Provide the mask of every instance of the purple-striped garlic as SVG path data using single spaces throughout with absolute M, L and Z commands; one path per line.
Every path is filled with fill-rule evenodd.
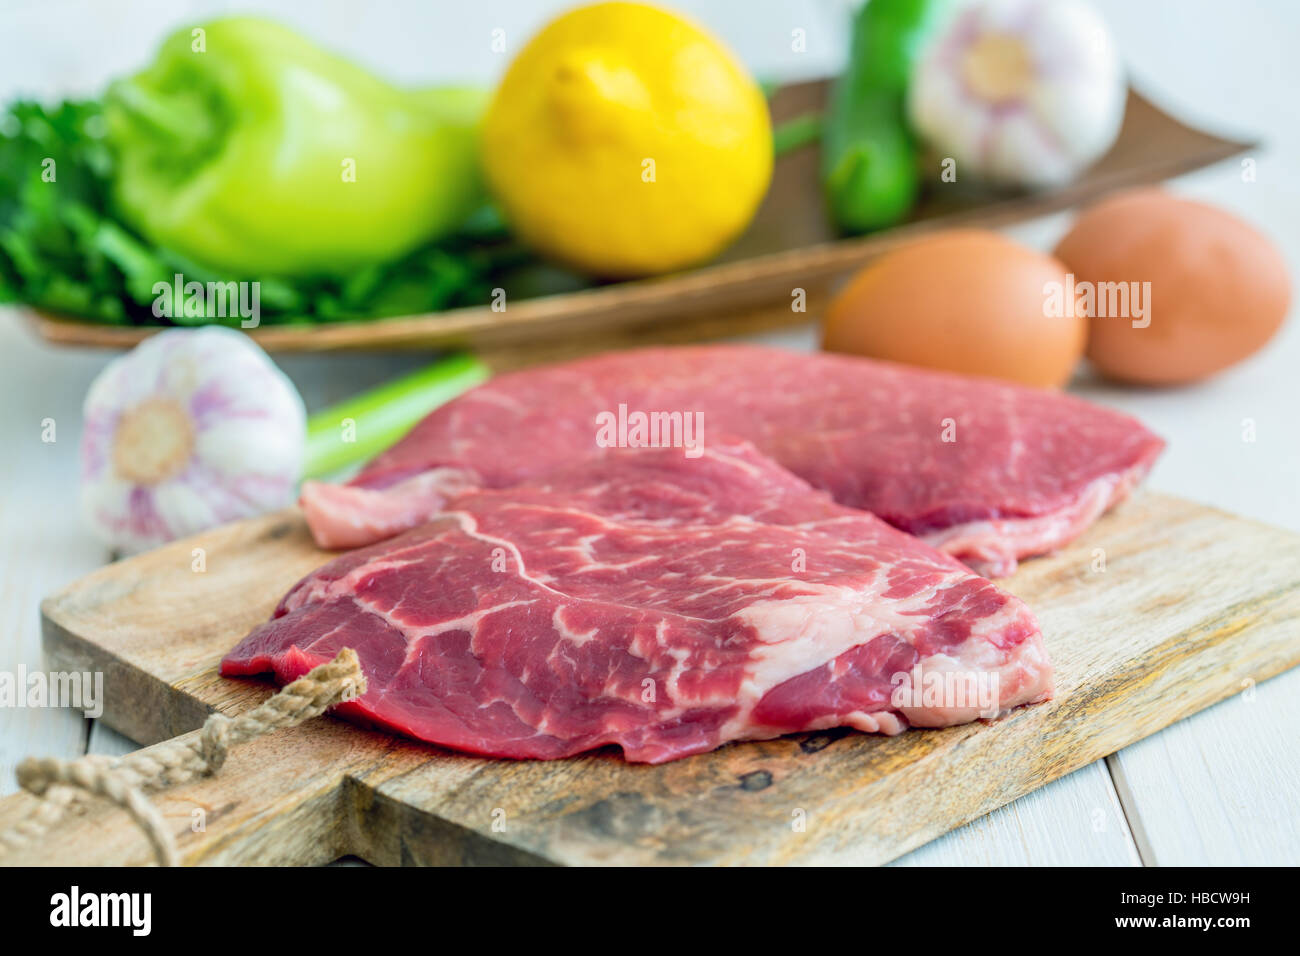
M 112 361 L 93 382 L 84 404 L 84 429 L 81 447 L 83 511 L 94 529 L 111 547 L 126 553 L 137 552 L 223 523 L 285 506 L 293 500 L 303 461 L 306 411 L 294 385 L 244 333 L 215 325 L 197 329 L 174 329 L 152 336 L 129 353 Z
M 1122 125 L 1127 92 L 1122 66 L 1112 35 L 1103 19 L 1084 0 L 968 0 L 929 43 L 914 69 L 908 93 L 909 122 L 943 162 L 955 162 L 954 175 L 1006 185 L 1040 187 L 1059 185 L 1071 180 L 1112 146 Z

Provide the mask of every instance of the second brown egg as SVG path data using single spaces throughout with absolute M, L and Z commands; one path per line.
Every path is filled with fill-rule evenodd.
M 1054 291 L 1064 288 L 1066 268 L 1057 258 L 1021 245 L 991 231 L 951 230 L 913 241 L 877 259 L 855 275 L 829 305 L 823 331 L 824 349 L 937 369 L 1009 380 L 1039 387 L 1061 387 L 1068 381 L 1086 346 L 1086 318 L 1056 314 Z

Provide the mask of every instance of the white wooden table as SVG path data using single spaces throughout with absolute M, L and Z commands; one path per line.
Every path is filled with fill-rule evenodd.
M 900 865 L 961 864 L 1262 864 L 1300 861 L 1300 673 L 1297 668 L 1068 776 L 909 855 Z M 1244 183 L 1234 163 L 1187 177 L 1175 188 L 1233 209 L 1280 242 L 1294 277 L 1300 276 L 1300 129 L 1293 121 L 1300 67 L 1290 45 L 1300 31 L 1300 6 L 1284 1 L 1234 4 L 1230 12 L 1214 0 L 1106 0 L 1097 3 L 1112 24 L 1140 88 L 1179 116 L 1226 132 L 1257 135 L 1268 144 L 1256 157 L 1256 181 Z M 41 597 L 102 564 L 109 556 L 89 535 L 76 510 L 81 397 L 108 355 L 44 347 L 0 309 L 0 671 L 41 667 L 37 605 Z M 1209 383 L 1185 390 L 1128 392 L 1081 380 L 1076 391 L 1139 416 L 1170 441 L 1150 485 L 1300 532 L 1300 326 L 1294 312 L 1288 325 L 1265 353 Z M 219 2 L 164 3 L 142 0 L 127 8 L 70 0 L 18 0 L 0 13 L 0 100 L 20 92 L 93 93 L 106 76 L 143 60 L 167 25 L 227 5 Z M 320 3 L 300 12 L 284 1 L 263 6 L 406 80 L 493 75 L 501 69 L 464 38 L 503 24 L 511 38 L 543 17 L 542 4 L 497 3 L 490 12 L 411 2 L 389 4 L 358 31 L 346 3 Z M 842 55 L 842 31 L 835 30 L 842 0 L 764 3 L 762 17 L 738 0 L 679 2 L 725 34 L 760 74 L 806 77 L 831 73 Z M 27 754 L 123 753 L 134 744 L 73 710 L 0 709 L 0 795 L 14 790 L 13 767 Z M 281 363 L 314 409 L 421 363 L 427 356 L 284 357 Z M 1069 222 L 1061 215 L 1014 230 L 1017 238 L 1048 249 Z M 813 348 L 811 332 L 770 337 L 792 347 Z M 793 54 L 788 39 L 795 28 L 806 30 L 807 53 Z M 1242 419 L 1254 419 L 1257 441 L 1241 442 Z M 42 442 L 43 420 L 56 421 L 56 441 Z

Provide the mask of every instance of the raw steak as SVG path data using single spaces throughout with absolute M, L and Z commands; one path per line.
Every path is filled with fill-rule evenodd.
M 503 488 L 597 452 L 598 414 L 677 413 L 682 424 L 702 423 L 704 443 L 726 434 L 737 435 L 843 504 L 865 509 L 987 573 L 997 575 L 1013 572 L 1018 557 L 1048 552 L 1070 541 L 1142 480 L 1164 443 L 1131 417 L 1058 393 L 849 357 L 805 354 L 752 346 L 720 345 L 630 351 L 501 376 L 434 411 L 393 448 L 378 457 L 346 487 L 307 483 L 301 499 L 317 543 L 332 548 L 360 546 L 412 528 L 440 509 L 446 496 L 469 487 Z
M 724 743 L 844 725 L 892 734 L 912 725 L 939 726 L 965 722 L 1051 696 L 1051 670 L 1033 615 L 1021 602 L 952 559 L 864 512 L 842 506 L 746 445 L 723 447 L 715 442 L 697 459 L 676 450 L 621 450 L 504 490 L 471 491 L 452 498 L 434 521 L 386 542 L 342 555 L 296 584 L 270 620 L 251 633 L 221 664 L 225 676 L 271 672 L 287 683 L 347 646 L 357 649 L 370 683 L 366 695 L 338 709 L 354 719 L 461 751 L 504 757 L 556 759 L 613 743 L 632 761 L 657 763 L 713 749 Z

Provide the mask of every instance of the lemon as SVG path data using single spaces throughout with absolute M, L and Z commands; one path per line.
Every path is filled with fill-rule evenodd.
M 638 3 L 609 2 L 579 8 L 551 22 L 525 46 L 511 64 L 490 105 L 483 127 L 484 168 L 491 188 L 517 235 L 540 251 L 590 274 L 610 278 L 634 277 L 678 269 L 713 257 L 751 221 L 771 179 L 773 153 L 770 121 L 763 93 L 736 58 L 704 29 L 671 12 Z

